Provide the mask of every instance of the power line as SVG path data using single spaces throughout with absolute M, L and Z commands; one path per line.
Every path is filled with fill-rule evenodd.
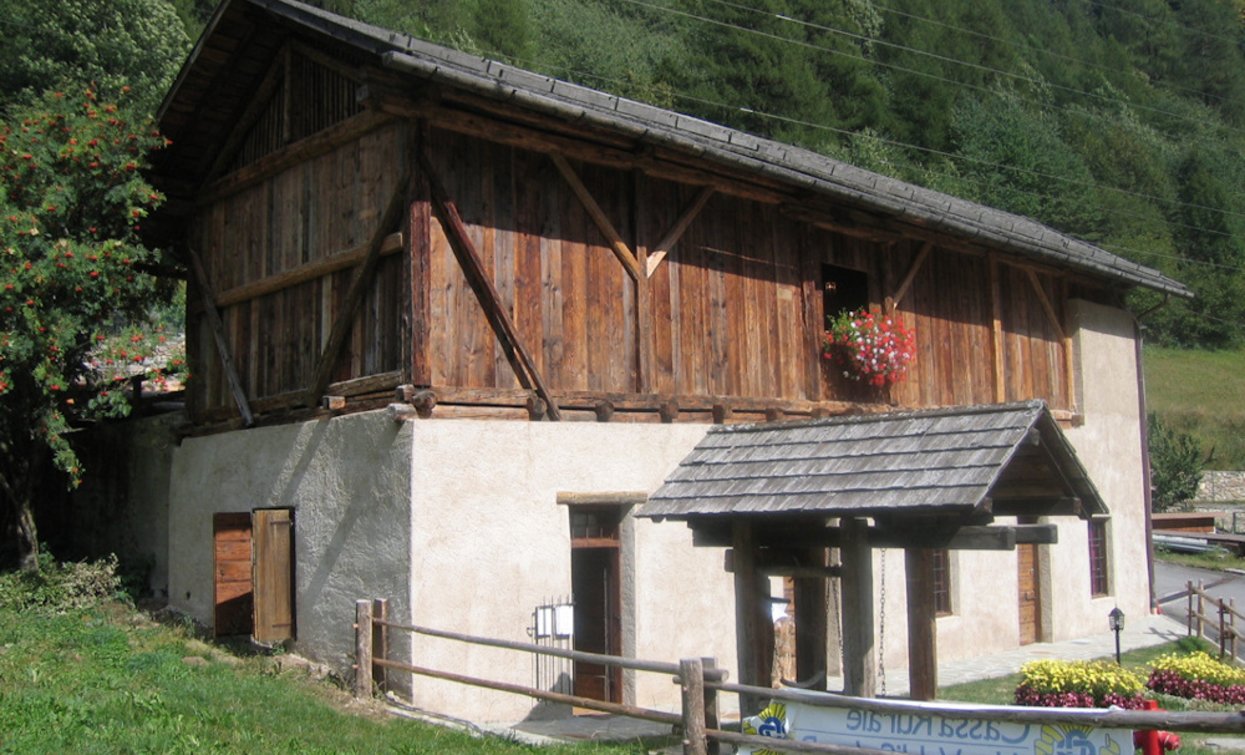
M 997 94 L 996 90 L 980 85 L 949 78 L 928 72 L 831 48 L 805 41 L 745 27 L 667 6 L 659 5 L 641 0 L 620 0 L 650 10 L 663 12 L 748 34 L 799 46 L 866 63 L 873 66 L 892 69 L 903 73 L 989 94 Z M 827 31 L 854 36 L 892 46 L 916 53 L 944 59 L 967 66 L 981 68 L 1006 77 L 1015 77 L 1040 86 L 1064 90 L 1081 95 L 1163 115 L 1195 125 L 1205 125 L 1206 121 L 1159 108 L 1130 102 L 1116 98 L 1090 93 L 1037 79 L 1028 78 L 994 68 L 942 56 L 880 40 L 826 27 L 818 27 Z M 1018 97 L 1041 107 L 1048 107 L 1047 103 L 1016 93 Z M 744 6 L 736 6 L 759 13 L 787 20 L 793 19 Z M 1214 124 L 1225 130 L 1238 131 L 1225 124 Z

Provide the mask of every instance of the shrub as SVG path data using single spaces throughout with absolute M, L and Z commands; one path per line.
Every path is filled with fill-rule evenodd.
M 1115 706 L 1127 709 L 1138 709 L 1143 706 L 1145 687 L 1142 676 L 1107 661 L 1074 661 L 1041 660 L 1025 663 L 1021 669 L 1022 679 L 1015 692 L 1016 704 L 1045 707 L 1104 707 Z
M 1197 699 L 1230 704 L 1245 704 L 1245 671 L 1219 661 L 1201 651 L 1188 655 L 1169 654 L 1161 656 L 1152 663 L 1153 668 L 1146 686 L 1155 691 L 1188 699 Z
M 104 600 L 115 598 L 122 593 L 122 582 L 117 570 L 119 565 L 116 556 L 112 554 L 95 562 L 78 562 L 56 563 L 44 548 L 40 555 L 42 563 L 38 572 L 17 572 L 0 574 L 0 608 L 19 611 L 35 610 L 57 613 L 93 606 Z
M 1203 470 L 1203 461 L 1201 449 L 1196 440 L 1190 434 L 1179 431 L 1162 422 L 1156 414 L 1152 413 L 1148 416 L 1149 455 L 1151 467 L 1152 507 L 1156 512 L 1187 509 L 1187 502 L 1196 495 Z

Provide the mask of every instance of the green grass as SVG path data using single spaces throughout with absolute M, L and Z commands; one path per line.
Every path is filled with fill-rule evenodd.
M 268 752 L 311 753 L 540 753 L 586 755 L 592 753 L 645 753 L 644 743 L 533 748 L 495 738 L 478 740 L 462 733 L 384 715 L 375 705 L 356 703 L 332 684 L 312 682 L 299 672 L 277 673 L 271 657 L 239 658 L 197 640 L 177 628 L 155 624 L 126 607 L 114 605 L 56 616 L 0 609 L 0 752 L 151 753 L 245 753 Z
M 1157 546 L 1154 550 L 1155 559 L 1162 561 L 1183 566 L 1220 571 L 1225 571 L 1229 569 L 1245 569 L 1245 560 L 1223 550 L 1217 550 L 1204 553 L 1177 553 Z
M 1194 435 L 1200 442 L 1204 452 L 1212 456 L 1207 468 L 1228 470 L 1245 469 L 1245 407 L 1240 400 L 1245 394 L 1245 349 L 1230 351 L 1203 351 L 1145 347 L 1144 360 L 1148 410 L 1156 413 L 1171 427 Z

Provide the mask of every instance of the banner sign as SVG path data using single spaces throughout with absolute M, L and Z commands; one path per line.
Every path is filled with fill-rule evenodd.
M 915 702 L 903 704 L 901 708 L 884 711 L 821 707 L 803 703 L 773 701 L 759 715 L 742 720 L 743 733 L 797 741 L 845 745 L 918 755 L 1119 755 L 1133 752 L 1131 730 L 1095 729 L 1089 725 L 1022 723 L 972 717 L 975 711 L 1035 710 L 1003 706 L 964 706 L 964 715 L 947 715 L 948 704 L 938 704 L 939 713 L 931 712 L 929 705 Z M 738 752 L 759 755 L 779 755 L 778 751 L 742 748 Z

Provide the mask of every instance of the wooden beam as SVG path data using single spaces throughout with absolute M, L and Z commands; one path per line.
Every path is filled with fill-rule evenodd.
M 368 254 L 370 244 L 363 244 L 354 248 L 333 254 L 249 283 L 231 288 L 219 293 L 216 298 L 217 306 L 226 307 L 244 302 L 358 265 Z M 403 237 L 401 233 L 391 233 L 383 239 L 380 250 L 382 256 L 392 255 L 403 249 Z
M 796 679 L 801 680 L 813 679 L 820 673 L 824 676 L 828 669 L 827 655 L 830 644 L 828 616 L 827 574 L 793 574 L 794 580 Z M 827 548 L 815 548 L 802 553 L 808 569 L 839 571 L 838 567 L 829 565 Z M 824 681 L 820 687 L 825 688 Z
M 841 548 L 842 569 L 843 662 L 844 694 L 861 697 L 873 697 L 876 693 L 876 672 L 877 662 L 874 638 L 874 610 L 872 552 L 868 543 L 866 519 L 846 518 L 842 520 L 843 540 Z
M 934 599 L 933 558 L 934 550 L 926 548 L 906 548 L 904 552 L 907 600 L 908 655 L 909 679 L 909 697 L 914 700 L 930 701 L 936 699 L 937 681 L 936 608 Z
M 887 312 L 892 315 L 908 291 L 918 273 L 933 247 L 932 242 L 926 241 L 921 247 L 909 270 L 893 295 L 886 300 Z
M 562 419 L 558 407 L 540 375 L 533 360 L 518 335 L 517 330 L 479 256 L 454 203 L 450 198 L 427 153 L 426 144 L 422 142 L 417 152 L 418 163 L 429 188 L 434 211 L 441 223 L 451 247 L 506 356 L 521 384 L 526 388 L 534 389 L 546 405 L 545 413 L 552 420 Z
M 353 327 L 354 319 L 379 266 L 381 248 L 391 229 L 398 225 L 408 195 L 410 175 L 409 170 L 404 170 L 398 179 L 389 202 L 372 235 L 366 255 L 359 266 L 347 292 L 317 363 L 312 379 L 307 389 L 306 402 L 307 406 L 317 406 L 331 379 L 336 363 Z
M 192 247 L 187 247 L 192 271 L 201 294 L 205 313 L 208 318 L 222 366 L 225 372 L 230 389 L 243 421 L 245 427 L 253 426 L 254 418 L 235 366 L 231 357 L 222 322 L 213 297 L 211 284 L 198 254 Z
M 647 276 L 651 277 L 661 262 L 678 242 L 682 236 L 710 199 L 716 192 L 712 186 L 705 186 L 685 209 L 670 230 L 657 244 L 649 255 L 647 261 L 646 269 Z
M 614 253 L 634 280 L 638 281 L 645 276 L 634 254 L 597 203 L 567 160 L 559 154 L 551 152 L 550 157 L 597 227 L 606 239 Z
M 1061 348 L 1065 369 L 1064 379 L 1069 408 L 1075 406 L 1075 386 L 1074 353 L 1071 337 L 1066 331 L 1053 305 L 1041 284 L 1036 270 L 1030 267 L 1024 267 L 1025 272 L 1049 322 L 1061 343 Z
M 221 174 L 234 158 L 243 141 L 249 134 L 252 128 L 271 103 L 271 99 L 283 77 L 284 60 L 283 56 L 278 55 L 270 66 L 260 86 L 253 92 L 249 104 L 235 123 L 225 143 L 216 154 L 216 157 L 205 174 L 205 178 L 209 181 L 213 180 Z
M 994 391 L 995 402 L 1001 403 L 1006 400 L 1006 390 L 1004 366 L 1004 341 L 1002 329 L 1002 306 L 999 279 L 998 261 L 996 256 L 992 254 L 989 258 L 988 266 L 992 314 L 992 344 Z

